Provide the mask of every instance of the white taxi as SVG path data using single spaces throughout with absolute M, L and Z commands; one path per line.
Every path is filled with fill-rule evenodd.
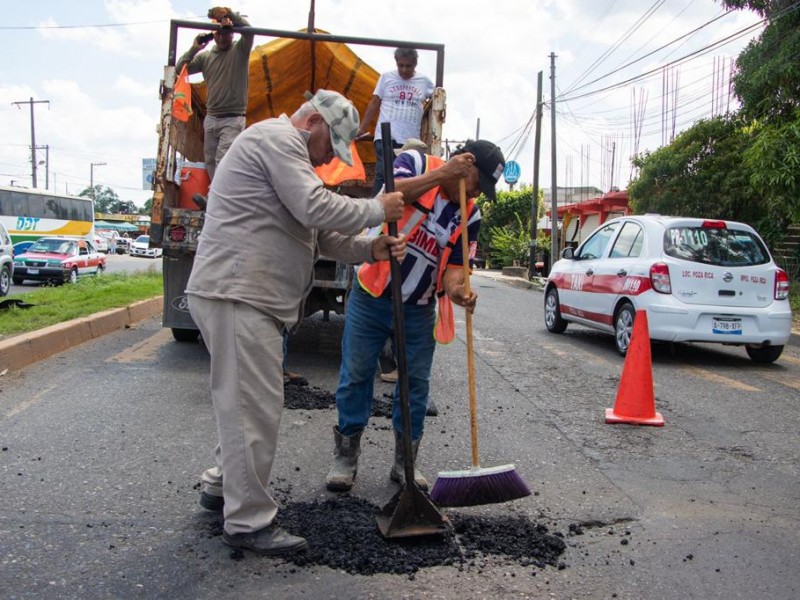
M 642 215 L 612 219 L 600 226 L 577 249 L 566 248 L 551 270 L 544 290 L 545 324 L 549 332 L 562 333 L 570 321 L 614 334 L 618 351 L 623 355 L 627 352 L 636 311 L 646 310 L 651 340 L 678 342 L 709 342 L 744 346 L 750 358 L 758 362 L 774 362 L 791 336 L 791 309 L 788 301 L 789 277 L 776 265 L 763 241 L 751 226 L 733 221 Z

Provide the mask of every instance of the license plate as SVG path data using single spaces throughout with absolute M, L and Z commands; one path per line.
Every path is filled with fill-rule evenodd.
M 720 319 L 714 318 L 712 324 L 712 333 L 732 335 L 742 335 L 742 326 L 741 319 Z
M 39 273 L 39 269 L 30 269 L 30 267 L 27 271 L 27 274 L 32 275 L 38 275 Z

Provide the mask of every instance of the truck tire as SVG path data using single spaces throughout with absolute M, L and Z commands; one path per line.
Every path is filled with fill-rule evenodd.
M 180 328 L 173 328 L 171 329 L 174 339 L 178 342 L 185 342 L 192 343 L 197 341 L 199 337 L 199 330 Z

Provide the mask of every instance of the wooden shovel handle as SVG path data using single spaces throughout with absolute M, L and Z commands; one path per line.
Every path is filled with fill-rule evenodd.
M 472 322 L 472 313 L 466 310 L 467 360 L 469 391 L 469 399 L 472 453 L 472 467 L 479 467 L 477 408 L 477 402 L 475 380 L 474 353 Z M 469 217 L 467 209 L 466 190 L 466 180 L 462 178 L 459 182 L 459 196 L 462 226 L 461 238 L 462 242 L 462 259 L 464 275 L 464 286 L 467 296 L 471 294 L 470 281 L 469 248 L 468 231 L 468 221 Z

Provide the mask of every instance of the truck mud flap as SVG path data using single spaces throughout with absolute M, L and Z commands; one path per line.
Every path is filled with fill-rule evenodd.
M 185 290 L 193 266 L 193 255 L 169 256 L 165 254 L 163 258 L 164 302 L 162 325 L 166 328 L 196 330 L 198 329 L 191 317 L 188 306 Z

